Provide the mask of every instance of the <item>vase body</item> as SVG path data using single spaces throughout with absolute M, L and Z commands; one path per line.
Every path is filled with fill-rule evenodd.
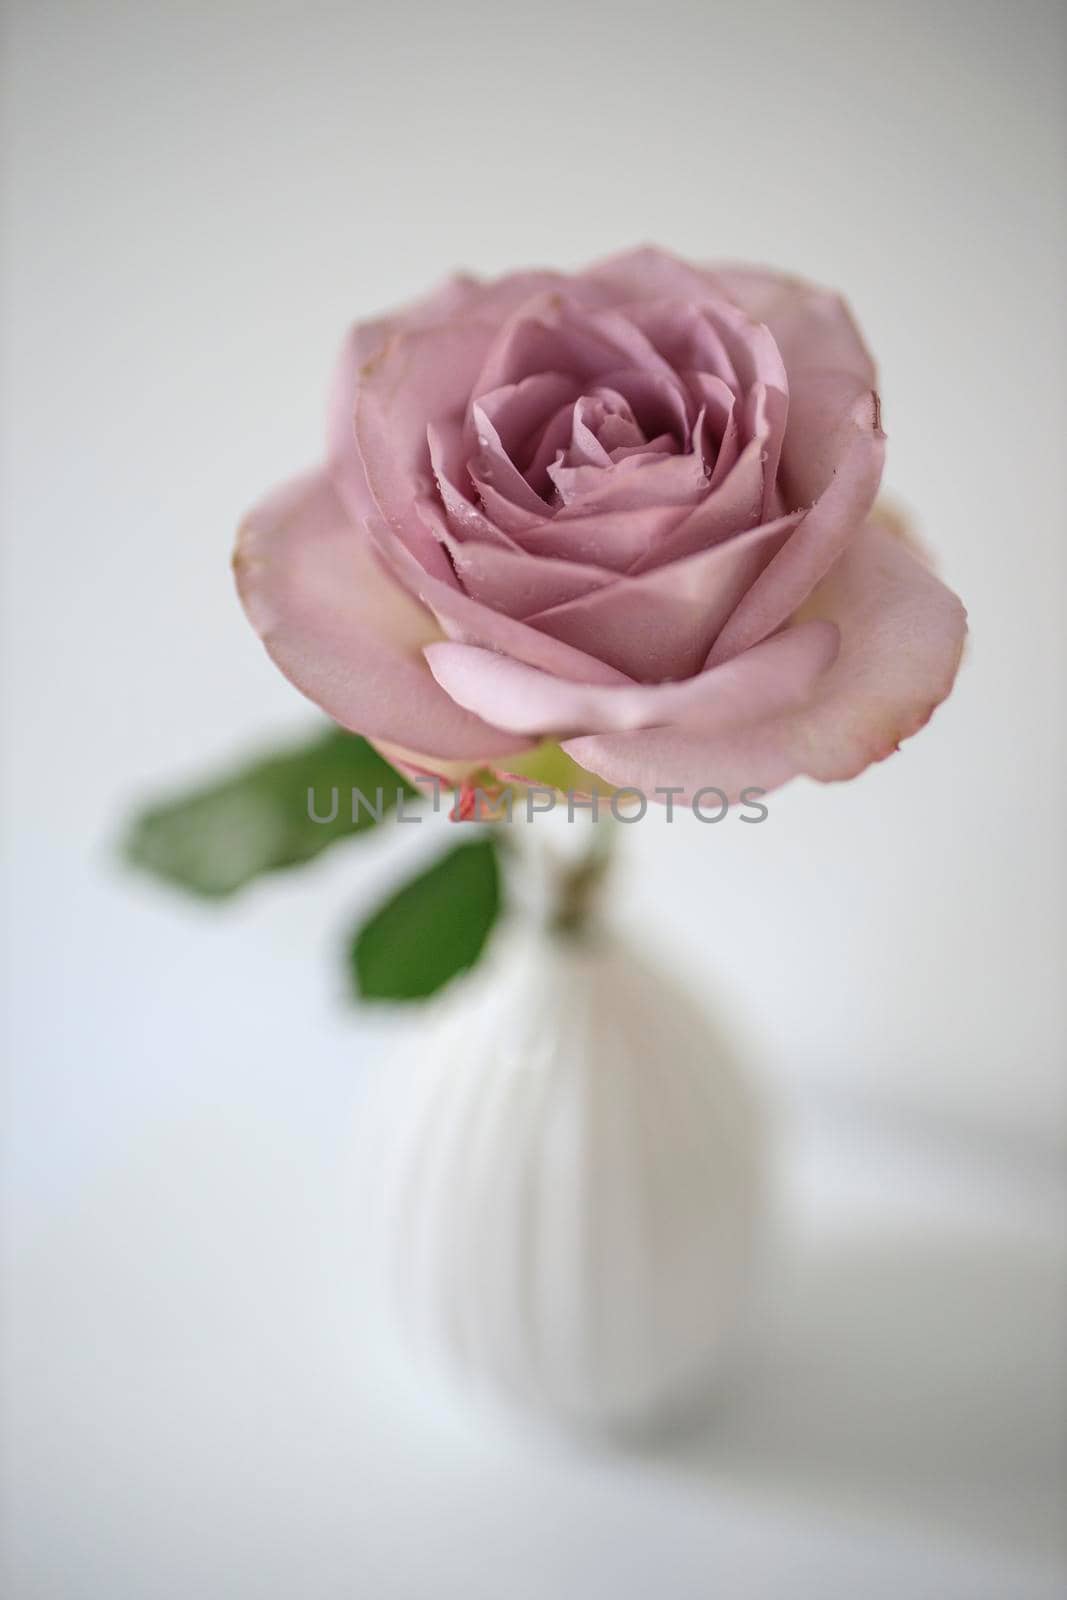
M 589 1428 L 660 1420 L 714 1380 L 745 1306 L 759 1231 L 763 1189 L 763 1143 L 758 1112 L 726 1047 L 690 996 L 614 936 L 561 939 L 534 932 L 507 939 L 484 968 L 456 988 L 427 1019 L 403 1076 L 388 1182 L 388 1250 L 393 1299 L 403 1327 L 416 1344 L 528 1408 Z

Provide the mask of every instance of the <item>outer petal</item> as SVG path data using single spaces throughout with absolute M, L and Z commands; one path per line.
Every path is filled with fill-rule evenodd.
M 297 687 L 343 725 L 370 737 L 390 739 L 434 755 L 477 758 L 522 749 L 526 740 L 485 723 L 453 702 L 436 684 L 422 656 L 422 646 L 441 634 L 432 617 L 388 576 L 360 528 L 352 523 L 328 475 L 317 471 L 285 485 L 256 507 L 242 524 L 233 563 L 244 608 L 276 664 Z
M 808 367 L 836 368 L 851 375 L 861 387 L 870 388 L 875 384 L 875 366 L 846 302 L 833 291 L 770 270 L 726 265 L 708 269 L 714 284 L 751 317 L 769 326 L 781 353 L 792 385 L 794 374 Z
M 363 369 L 382 349 L 388 340 L 402 328 L 412 329 L 431 325 L 457 313 L 477 296 L 482 286 L 470 275 L 454 275 L 421 300 L 397 312 L 354 325 L 347 334 L 334 369 L 327 409 L 327 457 L 334 480 L 354 515 L 366 515 L 372 503 L 354 438 L 354 421 L 357 395 Z
M 666 299 L 693 300 L 707 296 L 711 274 L 655 246 L 645 245 L 609 257 L 589 267 L 581 277 L 593 284 L 614 304 Z
M 432 569 L 440 570 L 441 555 L 426 543 L 421 522 L 412 512 L 413 499 L 433 489 L 427 423 L 440 429 L 449 417 L 461 425 L 478 371 L 504 320 L 531 297 L 544 299 L 550 290 L 558 295 L 571 280 L 553 273 L 518 273 L 485 284 L 469 277 L 453 280 L 427 302 L 353 333 L 344 351 L 333 388 L 328 456 L 335 480 L 354 516 L 367 517 L 376 506 Z
M 448 641 L 430 643 L 423 651 L 438 682 L 456 701 L 483 716 L 500 716 L 522 733 L 552 737 L 596 731 L 625 731 L 664 725 L 696 727 L 707 733 L 757 719 L 802 703 L 838 650 L 838 631 L 832 623 L 815 619 L 793 627 L 725 664 L 678 683 L 603 686 L 572 683 L 486 650 Z
M 459 317 L 443 325 L 396 335 L 362 371 L 355 407 L 355 438 L 373 503 L 429 570 L 447 576 L 447 561 L 414 508 L 417 499 L 432 492 L 433 482 L 427 423 L 464 409 L 472 379 L 495 331 L 492 322 Z M 362 518 L 370 514 L 364 506 L 352 507 Z
M 961 604 L 892 531 L 873 522 L 839 560 L 804 612 L 834 619 L 841 630 L 841 650 L 834 665 L 822 677 L 810 702 L 801 709 L 708 738 L 679 728 L 571 739 L 563 746 L 576 761 L 614 785 L 633 785 L 650 793 L 656 786 L 681 785 L 689 796 L 704 787 L 717 786 L 733 799 L 748 785 L 769 790 L 802 773 L 826 782 L 849 779 L 896 750 L 900 742 L 918 731 L 949 692 L 959 668 L 967 617 Z
M 346 337 L 336 365 L 329 397 L 327 428 L 327 454 L 331 471 L 345 499 L 361 516 L 360 497 L 367 493 L 354 440 L 354 418 L 363 369 L 395 334 L 429 328 L 459 314 L 477 314 L 497 322 L 530 296 L 563 287 L 569 280 L 554 272 L 511 273 L 486 283 L 469 274 L 455 274 L 425 297 L 397 311 L 353 326 Z
M 813 384 L 793 386 L 790 425 L 783 457 L 783 474 L 791 465 L 802 486 L 801 503 L 818 495 L 787 543 L 746 592 L 716 640 L 709 660 L 714 664 L 744 650 L 782 625 L 805 601 L 862 526 L 873 505 L 882 474 L 885 445 L 877 398 L 870 390 L 857 390 L 855 381 L 830 372 Z

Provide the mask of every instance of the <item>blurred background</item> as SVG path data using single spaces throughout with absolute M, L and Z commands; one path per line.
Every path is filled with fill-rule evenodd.
M 1043 0 L 876 3 L 446 4 L 96 3 L 8 0 L 3 63 L 4 766 L 7 1056 L 5 1398 L 7 1591 L 14 1600 L 101 1600 L 574 1595 L 1026 1600 L 1063 1593 L 1064 1262 L 1063 565 L 1064 10 Z M 274 670 L 239 612 L 227 568 L 234 524 L 265 487 L 319 457 L 326 381 L 346 324 L 415 295 L 453 268 L 571 267 L 645 239 L 693 258 L 766 261 L 845 289 L 881 366 L 891 491 L 910 509 L 971 615 L 972 641 L 954 696 L 904 751 L 847 786 L 789 785 L 762 827 L 634 826 L 617 913 L 737 1020 L 779 1113 L 794 1249 L 762 1365 L 714 1424 L 641 1456 L 601 1456 L 514 1434 L 395 1373 L 366 1328 L 352 1169 L 363 1110 L 413 1023 L 346 1003 L 338 937 L 395 880 L 408 839 L 387 828 L 213 911 L 122 873 L 114 844 L 130 805 L 315 725 L 314 714 Z

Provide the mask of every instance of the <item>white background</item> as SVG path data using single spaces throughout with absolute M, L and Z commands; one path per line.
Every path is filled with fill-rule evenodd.
M 750 1572 L 738 1596 L 871 1593 L 885 1562 L 790 1509 L 770 1539 L 730 1455 L 695 1477 L 550 1460 L 466 1432 L 467 1420 L 390 1410 L 361 1359 L 345 1294 L 335 1206 L 363 1093 L 403 1028 L 344 1008 L 337 940 L 398 871 L 406 839 L 373 840 L 212 913 L 122 875 L 112 849 L 133 803 L 308 725 L 312 714 L 273 669 L 239 613 L 226 567 L 234 524 L 262 489 L 318 457 L 326 377 L 347 322 L 415 295 L 454 267 L 572 266 L 647 238 L 691 257 L 764 260 L 845 288 L 881 365 L 891 488 L 911 510 L 971 614 L 972 640 L 955 695 L 903 752 L 846 787 L 796 783 L 774 798 L 764 827 L 635 826 L 619 916 L 738 1016 L 769 1082 L 938 1139 L 969 1141 L 1025 1184 L 1061 1136 L 1063 1029 L 1063 12 L 1049 3 L 509 5 L 23 4 L 7 14 L 4 244 L 5 800 L 8 845 L 12 1237 L 20 1268 L 12 1344 L 19 1395 L 17 1597 L 454 1595 L 647 1594 L 677 1557 L 673 1594 L 702 1596 L 710 1570 Z M 984 1529 L 992 1548 L 945 1570 L 898 1539 L 897 1596 L 1045 1593 L 997 1576 L 1000 1544 L 1026 1558 L 1047 1551 L 1049 1479 L 1034 1466 L 1036 1499 Z M 1008 1393 L 982 1459 L 1020 1476 L 1012 1451 L 1053 1403 Z M 965 1483 L 944 1526 L 979 1537 L 984 1499 Z M 1033 1360 L 1010 1332 L 975 1394 Z M 986 1210 L 993 1178 L 968 1190 Z

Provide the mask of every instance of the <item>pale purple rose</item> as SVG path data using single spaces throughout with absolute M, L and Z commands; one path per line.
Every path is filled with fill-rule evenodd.
M 558 741 L 582 768 L 616 786 L 769 790 L 799 773 L 826 780 L 852 777 L 918 730 L 951 688 L 961 654 L 966 614 L 909 544 L 872 513 L 885 453 L 873 364 L 848 310 L 837 295 L 763 269 L 692 267 L 656 249 L 640 249 L 572 275 L 532 271 L 485 283 L 458 277 L 422 303 L 352 330 L 343 350 L 331 398 L 326 464 L 270 495 L 244 522 L 236 559 L 240 596 L 278 667 L 337 721 L 429 770 L 509 769 L 509 758 L 546 740 Z

